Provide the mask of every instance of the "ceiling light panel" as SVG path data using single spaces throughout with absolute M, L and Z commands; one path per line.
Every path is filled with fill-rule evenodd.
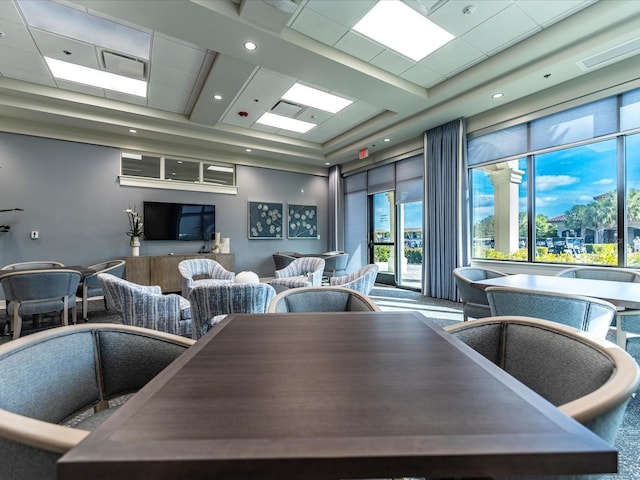
M 325 92 L 297 83 L 296 82 L 282 97 L 282 99 L 295 103 L 304 105 L 332 113 L 336 113 L 342 110 L 349 105 L 353 103 L 353 101 Z
M 149 59 L 151 40 L 151 34 L 135 29 L 52 2 L 25 0 L 18 0 L 18 4 L 27 21 L 30 26 L 66 37 L 97 45 L 145 60 Z
M 300 133 L 305 133 L 315 127 L 315 124 L 294 119 L 266 112 L 255 122 L 259 124 Z
M 386 0 L 377 3 L 353 28 L 357 32 L 417 62 L 447 43 L 455 37 L 399 0 Z
M 137 96 L 145 97 L 147 84 L 143 81 L 117 75 L 111 73 L 57 60 L 49 57 L 44 57 L 47 64 L 51 71 L 53 76 L 61 79 L 84 84 Z

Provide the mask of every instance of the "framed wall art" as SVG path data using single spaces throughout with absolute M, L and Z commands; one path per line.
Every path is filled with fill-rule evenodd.
M 250 201 L 248 209 L 248 239 L 280 239 L 284 238 L 283 218 L 283 203 L 263 202 L 258 202 Z
M 288 204 L 288 238 L 293 239 L 309 239 L 311 238 L 316 239 L 318 234 L 317 219 L 317 206 L 313 205 L 304 205 Z

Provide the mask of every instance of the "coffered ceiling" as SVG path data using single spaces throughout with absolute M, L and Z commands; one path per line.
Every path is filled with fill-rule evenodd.
M 454 35 L 454 39 L 420 61 L 414 61 L 354 31 L 352 27 L 376 4 L 377 0 L 102 0 L 49 2 L 37 0 L 0 0 L 0 130 L 96 143 L 156 153 L 212 158 L 224 161 L 323 172 L 329 164 L 355 162 L 362 147 L 375 151 L 419 137 L 422 131 L 461 116 L 472 116 L 600 70 L 636 61 L 640 52 L 640 2 L 636 0 L 403 0 L 405 4 Z M 146 96 L 135 96 L 54 78 L 44 56 L 146 81 Z M 335 114 L 293 102 L 282 102 L 282 95 L 297 82 L 353 101 L 349 106 Z M 266 111 L 315 124 L 306 134 L 256 123 Z M 48 21 L 34 21 L 30 12 L 44 7 Z M 253 52 L 242 47 L 246 40 L 257 44 Z M 80 33 L 76 26 L 88 23 L 90 33 Z M 491 98 L 497 91 L 505 95 L 499 100 Z

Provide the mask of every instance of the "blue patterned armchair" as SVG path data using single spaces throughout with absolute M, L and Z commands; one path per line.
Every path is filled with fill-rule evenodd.
M 227 285 L 197 285 L 190 291 L 189 298 L 192 308 L 193 325 L 192 334 L 192 339 L 198 339 L 225 316 L 231 313 L 266 313 L 270 303 L 276 294 L 274 288 L 267 284 L 259 283 L 235 283 Z
M 209 284 L 209 285 L 224 284 L 232 284 L 236 274 L 227 270 L 219 263 L 214 260 L 205 258 L 196 258 L 181 261 L 178 265 L 179 272 L 182 277 L 182 286 L 181 293 L 183 297 L 187 298 L 191 289 L 196 285 Z M 197 279 L 193 277 L 202 277 Z
M 290 288 L 294 288 L 308 286 L 320 286 L 322 283 L 322 278 L 325 266 L 325 260 L 318 257 L 301 257 L 294 260 L 284 268 L 275 271 L 275 277 L 269 283 L 278 291 Z
M 373 264 L 369 264 L 352 273 L 338 277 L 331 277 L 330 281 L 330 285 L 335 286 L 339 286 L 356 290 L 366 295 L 369 295 L 374 286 L 377 274 L 379 270 L 378 265 Z
M 192 337 L 191 311 L 189 301 L 177 294 L 162 294 L 160 286 L 148 286 L 136 284 L 107 273 L 98 274 L 98 278 L 101 283 L 107 303 L 119 316 L 123 324 L 152 329 L 181 336 Z

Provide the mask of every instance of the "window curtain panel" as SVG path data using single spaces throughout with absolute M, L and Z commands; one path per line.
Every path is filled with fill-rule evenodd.
M 423 294 L 427 296 L 457 301 L 458 295 L 452 273 L 453 269 L 467 262 L 466 250 L 463 246 L 467 241 L 466 226 L 466 173 L 466 150 L 465 146 L 466 126 L 464 119 L 459 119 L 427 131 L 424 136 L 425 166 L 425 205 L 424 212 L 425 238 L 423 266 Z
M 329 250 L 344 250 L 344 229 L 340 226 L 344 225 L 343 219 L 344 219 L 343 191 L 341 169 L 339 165 L 335 165 L 329 168 L 329 198 L 328 227 L 328 244 Z

